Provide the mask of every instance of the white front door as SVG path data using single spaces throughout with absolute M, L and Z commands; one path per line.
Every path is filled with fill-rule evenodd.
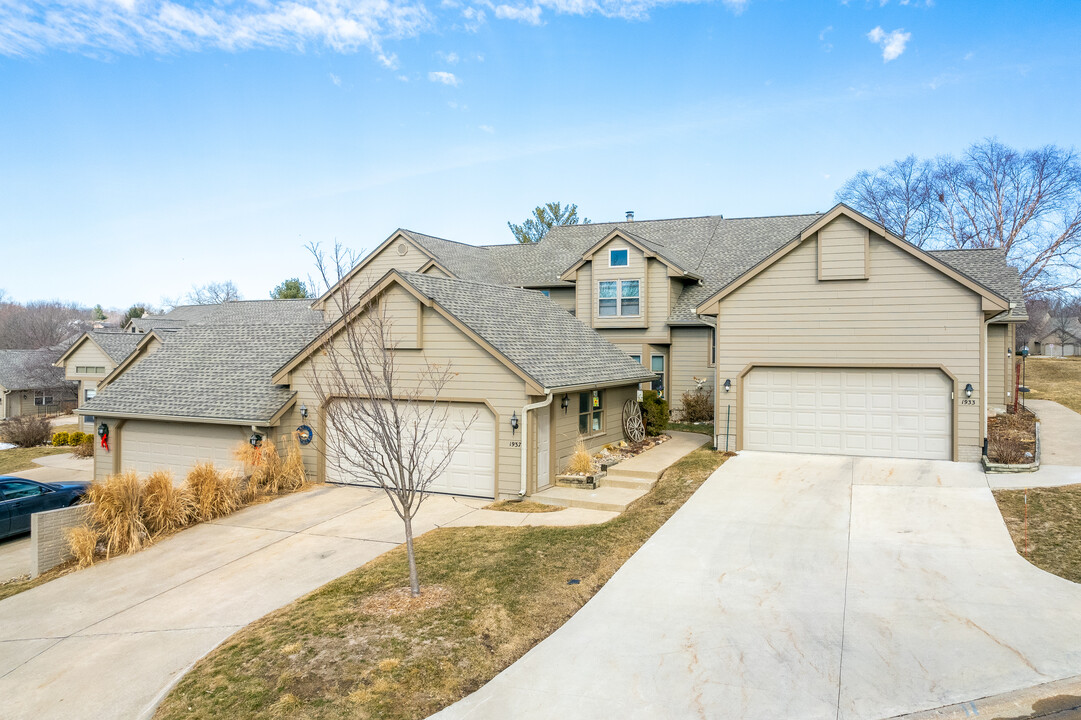
M 550 420 L 551 406 L 539 408 L 536 412 L 537 424 L 537 451 L 536 455 L 537 461 L 537 477 L 536 490 L 540 491 L 550 485 L 551 480 L 550 473 Z
M 748 450 L 935 459 L 950 460 L 952 455 L 952 383 L 941 371 L 929 369 L 894 369 L 756 368 L 747 375 L 743 384 L 743 447 Z

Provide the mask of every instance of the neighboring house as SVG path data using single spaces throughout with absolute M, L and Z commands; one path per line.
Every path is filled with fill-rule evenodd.
M 1081 356 L 1081 321 L 1075 318 L 1071 318 L 1062 323 L 1047 316 L 1031 339 L 1030 354 L 1037 355 L 1059 357 Z
M 168 312 L 160 315 L 153 315 L 147 314 L 139 318 L 132 318 L 124 325 L 123 332 L 135 334 L 145 333 L 155 329 L 168 330 L 176 330 L 189 323 L 200 322 L 215 314 L 220 305 L 215 304 L 207 305 L 185 305 L 177 306 Z
M 0 350 L 0 420 L 25 415 L 50 415 L 68 411 L 76 405 L 77 384 L 65 381 L 63 371 L 53 366 L 53 362 L 59 353 L 59 349 L 38 350 Z
M 78 383 L 77 398 L 80 406 L 95 397 L 99 384 L 134 352 L 139 343 L 147 336 L 122 332 L 93 330 L 82 335 L 72 345 L 54 364 L 58 367 L 62 367 L 65 379 Z M 92 432 L 94 428 L 94 416 L 80 416 L 79 423 L 80 431 Z M 154 335 L 157 340 L 160 347 L 160 335 Z
M 710 217 L 555 228 L 537 245 L 469 246 L 399 229 L 318 300 L 226 302 L 174 330 L 159 352 L 114 369 L 80 411 L 110 425 L 111 450 L 98 449 L 96 473 L 164 468 L 181 475 L 201 458 L 232 466 L 234 448 L 255 433 L 281 440 L 302 423 L 314 429 L 314 441 L 302 451 L 309 473 L 319 480 L 344 481 L 347 476 L 326 459 L 322 409 L 311 387 L 312 355 L 371 299 L 385 300 L 401 343 L 403 368 L 413 356 L 451 363 L 457 373 L 447 393 L 458 415 L 481 418 L 435 490 L 486 497 L 511 497 L 543 488 L 565 463 L 581 430 L 591 451 L 622 437 L 622 407 L 643 383 L 664 391 L 674 402 L 701 377 L 716 386 L 716 444 L 723 448 L 970 460 L 979 458 L 988 416 L 1012 403 L 1014 325 L 1026 320 L 1018 275 L 1000 250 L 923 252 L 840 204 L 827 214 L 737 219 Z M 522 430 L 509 427 L 516 415 Z

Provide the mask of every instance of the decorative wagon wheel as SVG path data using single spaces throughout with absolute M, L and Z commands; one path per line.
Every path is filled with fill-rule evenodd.
M 642 416 L 641 408 L 637 401 L 633 399 L 628 399 L 624 405 L 622 414 L 623 426 L 624 432 L 627 438 L 633 442 L 638 442 L 644 439 L 645 435 L 645 429 Z

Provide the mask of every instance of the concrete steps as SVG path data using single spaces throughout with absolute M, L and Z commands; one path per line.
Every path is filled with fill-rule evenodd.
M 600 487 L 593 490 L 552 486 L 528 498 L 537 502 L 568 507 L 615 512 L 622 512 L 635 500 L 645 494 L 646 490 L 641 490 L 616 487 Z

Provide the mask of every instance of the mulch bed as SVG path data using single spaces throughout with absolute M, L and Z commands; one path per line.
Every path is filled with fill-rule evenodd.
M 988 418 L 988 458 L 993 462 L 1009 464 L 1021 464 L 1034 461 L 1036 447 L 1035 426 L 1037 418 L 1031 411 L 1020 408 L 1016 414 L 1012 412 Z

